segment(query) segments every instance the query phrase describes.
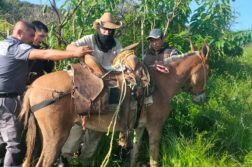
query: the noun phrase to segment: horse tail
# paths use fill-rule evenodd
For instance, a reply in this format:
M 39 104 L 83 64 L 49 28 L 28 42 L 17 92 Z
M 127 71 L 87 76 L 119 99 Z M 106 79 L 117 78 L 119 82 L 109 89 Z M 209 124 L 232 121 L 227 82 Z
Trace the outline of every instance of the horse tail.
M 31 92 L 32 89 L 30 87 L 26 92 L 24 97 L 23 100 L 22 109 L 19 115 L 19 119 L 24 123 L 24 132 L 26 132 L 26 143 L 27 147 L 26 154 L 26 158 L 24 164 L 27 164 L 23 166 L 31 166 L 33 154 L 34 146 L 35 145 L 37 128 L 36 121 L 34 115 L 30 110 L 30 105 L 29 96 Z
M 22 104 L 22 108 L 20 114 L 19 113 L 19 118 L 24 124 L 24 128 L 26 129 L 28 125 L 28 121 L 30 114 L 30 104 L 29 97 L 31 90 L 31 88 L 29 88 L 25 93 Z

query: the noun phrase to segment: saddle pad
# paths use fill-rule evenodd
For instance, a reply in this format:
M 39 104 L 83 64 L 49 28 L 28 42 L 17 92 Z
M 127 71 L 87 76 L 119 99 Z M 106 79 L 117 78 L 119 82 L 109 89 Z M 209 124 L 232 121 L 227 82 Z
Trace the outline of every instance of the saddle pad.
M 92 106 L 91 106 L 95 100 L 103 90 L 104 86 L 103 80 L 98 77 L 91 72 L 88 67 L 79 63 L 75 64 L 71 64 L 71 68 L 73 69 L 74 73 L 73 77 L 74 87 L 75 92 L 73 93 L 75 105 L 75 109 L 78 114 L 92 114 L 91 111 Z

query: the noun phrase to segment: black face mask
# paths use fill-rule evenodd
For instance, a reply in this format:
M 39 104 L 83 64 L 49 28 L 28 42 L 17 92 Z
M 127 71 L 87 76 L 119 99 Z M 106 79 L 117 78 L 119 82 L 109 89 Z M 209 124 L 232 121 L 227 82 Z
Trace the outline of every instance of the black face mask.
M 113 36 L 114 36 L 114 30 L 110 30 L 113 32 L 109 33 L 109 35 L 105 35 L 101 34 L 100 29 L 100 25 L 98 25 L 96 31 L 98 32 L 95 35 L 95 41 L 99 49 L 104 52 L 107 52 L 115 46 L 116 46 L 116 44 L 115 40 Z

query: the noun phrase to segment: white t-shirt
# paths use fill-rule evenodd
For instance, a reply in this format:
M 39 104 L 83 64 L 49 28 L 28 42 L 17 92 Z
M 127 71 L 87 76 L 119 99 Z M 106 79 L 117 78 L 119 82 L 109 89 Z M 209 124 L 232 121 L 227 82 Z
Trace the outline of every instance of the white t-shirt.
M 78 46 L 82 46 L 86 45 L 90 47 L 94 50 L 92 54 L 96 58 L 98 62 L 103 68 L 108 70 L 111 69 L 111 65 L 113 61 L 116 56 L 122 49 L 122 47 L 120 43 L 116 38 L 115 40 L 116 44 L 115 47 L 114 47 L 107 52 L 100 51 L 95 41 L 95 39 L 94 35 L 87 35 L 74 42 L 75 45 Z

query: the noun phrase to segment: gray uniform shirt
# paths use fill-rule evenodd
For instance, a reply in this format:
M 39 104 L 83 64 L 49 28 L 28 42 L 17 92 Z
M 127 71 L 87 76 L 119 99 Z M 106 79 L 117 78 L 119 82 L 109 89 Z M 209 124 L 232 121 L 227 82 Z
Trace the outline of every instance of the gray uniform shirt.
M 28 70 L 28 57 L 29 55 L 31 50 L 34 49 L 30 45 L 23 43 L 19 40 L 11 36 L 6 39 L 5 40 L 0 42 L 0 92 L 9 93 L 17 93 L 21 95 L 25 91 L 26 81 Z
M 116 44 L 116 46 L 111 49 L 107 52 L 100 51 L 95 41 L 94 35 L 87 35 L 74 42 L 75 45 L 78 46 L 82 46 L 86 45 L 90 47 L 94 50 L 92 54 L 97 60 L 100 65 L 102 65 L 102 67 L 108 70 L 111 68 L 111 65 L 113 61 L 117 54 L 121 52 L 122 47 L 118 40 L 116 39 L 115 38 Z

